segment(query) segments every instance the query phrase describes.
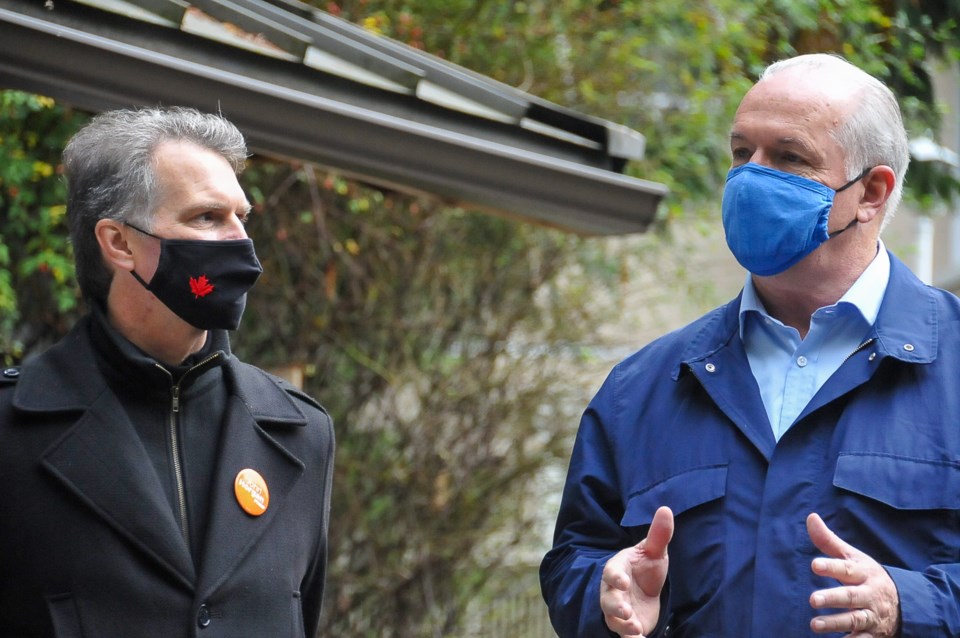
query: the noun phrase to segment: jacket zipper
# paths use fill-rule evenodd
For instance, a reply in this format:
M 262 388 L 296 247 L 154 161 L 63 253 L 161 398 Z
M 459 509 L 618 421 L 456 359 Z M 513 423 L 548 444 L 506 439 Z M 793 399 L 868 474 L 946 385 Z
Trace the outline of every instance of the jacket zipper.
M 181 458 L 181 444 L 178 432 L 178 417 L 180 409 L 180 383 L 192 372 L 218 357 L 220 353 L 215 353 L 188 369 L 181 377 L 180 382 L 171 385 L 170 445 L 176 489 L 177 506 L 181 531 L 189 551 L 190 547 L 190 540 L 185 489 L 185 483 Z M 165 372 L 172 382 L 173 378 L 169 371 L 159 364 L 154 365 Z
M 180 442 L 178 434 L 179 393 L 180 387 L 178 383 L 172 386 L 172 400 L 170 420 L 170 441 L 174 474 L 176 483 L 176 492 L 181 530 L 183 536 L 188 548 L 190 547 L 185 490 L 181 459 L 180 458 Z
M 874 342 L 875 338 L 871 338 L 866 341 L 862 343 L 852 352 L 844 359 L 844 363 L 845 362 L 862 350 L 867 347 Z

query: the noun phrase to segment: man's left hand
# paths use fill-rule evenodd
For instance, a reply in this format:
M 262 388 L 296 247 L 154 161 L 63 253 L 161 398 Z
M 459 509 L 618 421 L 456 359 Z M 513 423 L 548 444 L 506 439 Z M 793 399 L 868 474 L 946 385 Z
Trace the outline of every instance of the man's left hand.
M 855 638 L 893 638 L 899 635 L 900 620 L 899 599 L 895 583 L 883 567 L 874 559 L 847 543 L 829 529 L 818 514 L 812 513 L 807 517 L 807 531 L 815 546 L 830 558 L 819 557 L 813 560 L 811 567 L 814 574 L 838 580 L 843 586 L 813 592 L 810 597 L 810 605 L 815 609 L 832 608 L 849 610 L 845 612 L 815 617 L 811 622 L 811 629 L 817 633 L 844 632 Z

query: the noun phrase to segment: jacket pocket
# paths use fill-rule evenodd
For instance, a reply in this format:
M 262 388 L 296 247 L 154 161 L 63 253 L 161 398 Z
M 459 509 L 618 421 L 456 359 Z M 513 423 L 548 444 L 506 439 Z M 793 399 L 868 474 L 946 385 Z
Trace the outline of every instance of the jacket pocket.
M 670 623 L 677 635 L 687 635 L 690 628 L 700 623 L 698 631 L 692 631 L 689 635 L 724 635 L 720 627 L 712 627 L 706 617 L 697 618 L 706 602 L 716 598 L 720 590 L 729 548 L 725 513 L 728 467 L 725 463 L 687 469 L 654 482 L 633 492 L 628 499 L 621 525 L 632 529 L 633 541 L 637 542 L 643 538 L 656 510 L 661 506 L 669 506 L 676 519 L 673 538 L 669 544 L 670 566 L 670 608 L 672 615 Z
M 655 512 L 661 506 L 668 505 L 676 516 L 703 504 L 724 497 L 726 489 L 727 465 L 713 465 L 690 469 L 671 476 L 644 487 L 634 492 L 629 496 L 621 523 L 625 527 L 643 526 L 651 523 Z
M 838 458 L 833 483 L 836 487 L 874 500 L 899 510 L 960 510 L 960 464 L 942 461 L 912 458 L 886 454 L 849 452 L 840 454 Z
M 932 564 L 953 563 L 960 561 L 960 464 L 873 452 L 846 452 L 838 457 L 832 484 L 838 489 L 837 500 L 833 505 L 832 521 L 828 521 L 841 536 L 856 540 L 857 548 L 883 563 L 920 571 Z
M 60 594 L 47 597 L 47 605 L 56 638 L 83 638 L 77 608 L 72 594 Z

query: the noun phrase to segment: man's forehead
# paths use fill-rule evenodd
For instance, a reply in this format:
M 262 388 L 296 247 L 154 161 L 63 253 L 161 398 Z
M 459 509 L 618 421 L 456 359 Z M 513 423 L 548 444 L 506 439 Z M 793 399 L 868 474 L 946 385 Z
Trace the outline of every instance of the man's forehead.
M 745 102 L 752 97 L 761 97 L 766 100 L 781 100 L 845 112 L 855 104 L 864 89 L 863 78 L 843 69 L 799 66 L 788 68 L 758 81 L 748 92 L 743 101 Z

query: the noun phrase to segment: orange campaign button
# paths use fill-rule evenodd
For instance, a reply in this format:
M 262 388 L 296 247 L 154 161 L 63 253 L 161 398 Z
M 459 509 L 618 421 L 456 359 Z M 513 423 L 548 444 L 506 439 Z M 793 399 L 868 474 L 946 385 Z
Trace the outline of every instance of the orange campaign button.
M 266 483 L 262 476 L 254 470 L 248 468 L 240 471 L 236 477 L 234 487 L 237 500 L 243 510 L 253 516 L 259 516 L 265 512 L 269 504 L 269 491 Z

